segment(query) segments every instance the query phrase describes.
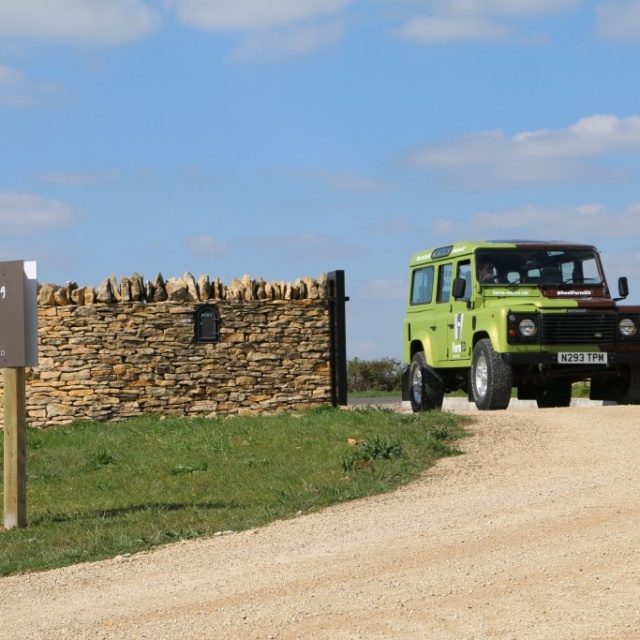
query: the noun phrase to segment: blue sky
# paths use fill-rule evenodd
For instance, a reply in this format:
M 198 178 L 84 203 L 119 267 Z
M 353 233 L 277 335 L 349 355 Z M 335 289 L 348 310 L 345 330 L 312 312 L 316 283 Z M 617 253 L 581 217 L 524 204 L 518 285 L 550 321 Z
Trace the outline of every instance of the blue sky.
M 407 265 L 415 251 L 472 238 L 547 238 L 592 242 L 600 248 L 612 288 L 620 274 L 629 276 L 632 303 L 640 303 L 640 0 L 19 0 L 0 0 L 0 260 L 37 260 L 39 281 L 97 286 L 109 274 L 177 277 L 187 272 L 227 281 L 247 275 L 281 282 L 344 268 L 348 295 L 348 358 L 400 357 Z

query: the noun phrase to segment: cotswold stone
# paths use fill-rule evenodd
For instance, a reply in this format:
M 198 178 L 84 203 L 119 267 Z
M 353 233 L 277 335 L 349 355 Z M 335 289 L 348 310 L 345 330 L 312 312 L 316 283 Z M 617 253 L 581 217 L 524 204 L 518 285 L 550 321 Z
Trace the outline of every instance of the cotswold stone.
M 115 302 L 112 290 L 114 277 L 104 279 L 96 291 L 93 287 L 79 288 L 75 283 L 42 285 L 38 291 L 39 367 L 27 370 L 26 418 L 31 427 L 42 428 L 65 424 L 76 419 L 94 419 L 117 422 L 142 412 L 191 416 L 269 412 L 302 408 L 330 401 L 329 336 L 328 300 L 320 295 L 326 278 L 304 279 L 304 287 L 243 277 L 228 288 L 218 279 L 210 283 L 210 300 L 220 315 L 221 342 L 202 344 L 194 342 L 194 311 L 203 300 L 209 279 L 202 275 L 194 286 L 200 299 L 192 301 L 194 289 L 181 278 L 165 282 L 159 273 L 151 284 L 136 274 L 119 286 L 120 302 Z M 3 396 L 0 391 L 0 415 Z
M 131 289 L 131 283 L 129 278 L 125 276 L 121 277 L 120 287 L 121 301 L 125 303 L 132 302 Z
M 138 273 L 134 273 L 131 279 L 130 290 L 131 288 L 131 300 L 135 302 L 136 301 L 144 301 L 145 297 L 145 291 L 144 280 L 142 276 Z
M 58 285 L 50 284 L 44 284 L 40 286 L 38 294 L 38 306 L 44 306 L 55 305 L 55 292 L 59 287 Z
M 185 282 L 179 278 L 171 278 L 165 283 L 165 288 L 169 302 L 176 302 L 180 303 L 188 301 L 188 294 Z
M 54 293 L 54 298 L 56 306 L 65 306 L 70 304 L 69 294 L 69 290 L 67 286 L 61 287 L 57 289 Z
M 233 279 L 230 286 L 227 289 L 227 299 L 234 300 L 243 300 L 243 286 L 241 280 Z
M 113 298 L 116 302 L 121 302 L 122 298 L 120 290 L 118 286 L 117 280 L 115 275 L 112 273 L 109 277 L 109 282 L 111 291 Z
M 155 288 L 155 287 L 151 281 L 147 281 L 145 285 L 144 294 L 147 301 L 151 302 L 154 300 Z
M 318 288 L 318 299 L 328 299 L 328 278 L 327 274 L 321 274 L 318 278 L 317 282 Z
M 191 273 L 186 272 L 183 277 L 183 282 L 185 283 L 186 289 L 187 294 L 186 299 L 187 302 L 198 302 L 200 299 L 197 286 L 195 279 Z
M 200 299 L 203 303 L 207 301 L 212 297 L 212 289 L 208 275 L 204 274 L 198 278 L 197 285 L 197 289 L 199 293 Z
M 160 302 L 167 301 L 168 297 L 166 292 L 164 280 L 161 274 L 162 273 L 158 273 L 155 278 L 153 282 L 153 287 L 154 291 L 153 298 L 152 302 Z
M 81 288 L 77 288 L 71 291 L 71 301 L 76 305 L 83 306 L 85 303 L 85 287 Z
M 103 303 L 111 303 L 113 300 L 110 283 L 108 278 L 105 278 L 100 284 L 97 291 L 96 298 L 97 301 Z
M 243 300 L 254 300 L 257 298 L 256 291 L 257 287 L 249 275 L 244 275 L 240 282 L 241 287 L 243 292 Z

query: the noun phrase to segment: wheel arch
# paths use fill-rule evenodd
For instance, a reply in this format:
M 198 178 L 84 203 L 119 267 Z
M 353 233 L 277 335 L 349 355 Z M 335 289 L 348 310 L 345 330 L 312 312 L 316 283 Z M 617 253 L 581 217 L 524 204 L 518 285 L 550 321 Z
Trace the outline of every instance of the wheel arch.
M 491 337 L 487 331 L 479 331 L 473 335 L 473 339 L 471 347 L 472 347 L 472 352 L 479 340 L 487 338 L 491 340 Z
M 434 360 L 431 346 L 430 341 L 426 340 L 418 339 L 411 340 L 409 358 L 409 364 L 415 354 L 423 350 L 425 357 L 426 361 L 433 366 Z

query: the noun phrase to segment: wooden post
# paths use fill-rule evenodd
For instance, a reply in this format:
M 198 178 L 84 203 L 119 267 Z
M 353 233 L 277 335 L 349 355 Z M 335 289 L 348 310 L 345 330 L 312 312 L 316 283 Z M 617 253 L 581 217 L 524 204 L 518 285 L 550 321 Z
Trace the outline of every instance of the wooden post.
M 10 529 L 16 526 L 21 527 L 27 527 L 27 497 L 26 486 L 27 482 L 26 465 L 26 416 L 25 367 L 15 367 L 11 368 L 3 368 L 4 399 L 4 529 Z

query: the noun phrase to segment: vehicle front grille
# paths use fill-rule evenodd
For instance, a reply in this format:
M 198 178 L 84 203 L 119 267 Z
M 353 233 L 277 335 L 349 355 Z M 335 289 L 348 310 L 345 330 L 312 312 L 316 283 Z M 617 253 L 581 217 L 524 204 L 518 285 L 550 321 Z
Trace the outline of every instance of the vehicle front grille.
M 615 314 L 589 314 L 544 314 L 540 315 L 541 325 L 541 343 L 546 344 L 594 344 L 613 343 L 615 339 Z

